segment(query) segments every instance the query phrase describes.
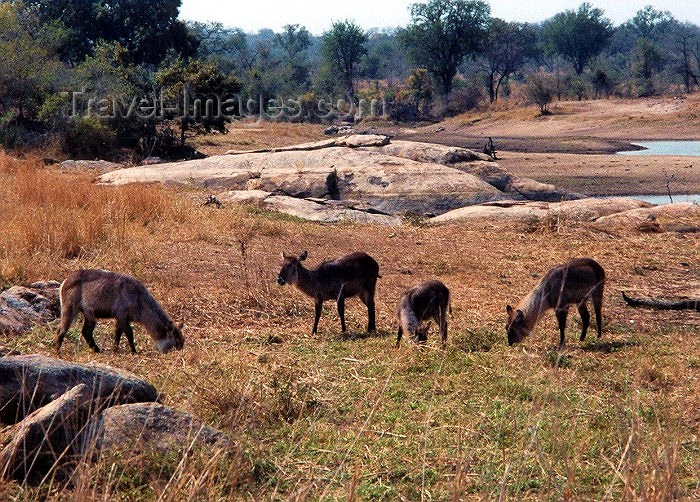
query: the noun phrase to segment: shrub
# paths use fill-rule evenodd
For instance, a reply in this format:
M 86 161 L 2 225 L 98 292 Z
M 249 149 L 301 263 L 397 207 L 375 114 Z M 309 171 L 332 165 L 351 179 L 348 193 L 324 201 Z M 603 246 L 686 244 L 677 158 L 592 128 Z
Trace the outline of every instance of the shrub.
M 556 83 L 554 77 L 550 74 L 545 74 L 544 72 L 532 73 L 528 78 L 525 88 L 526 97 L 529 101 L 537 104 L 540 108 L 540 112 L 543 116 L 549 113 L 548 107 L 556 93 Z
M 81 118 L 76 119 L 69 124 L 63 139 L 63 148 L 65 153 L 73 158 L 84 159 L 93 159 L 104 156 L 116 147 L 116 137 L 114 132 L 96 118 Z

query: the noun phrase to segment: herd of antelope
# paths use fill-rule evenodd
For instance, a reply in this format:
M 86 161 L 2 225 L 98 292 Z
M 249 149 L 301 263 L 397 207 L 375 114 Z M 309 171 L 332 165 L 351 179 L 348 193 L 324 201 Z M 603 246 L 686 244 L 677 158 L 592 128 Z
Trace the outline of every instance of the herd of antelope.
M 182 323 L 174 323 L 141 282 L 131 276 L 104 270 L 89 269 L 72 272 L 59 287 L 61 314 L 55 345 L 59 353 L 65 335 L 78 314 L 83 316 L 82 335 L 91 349 L 96 352 L 100 350 L 92 336 L 97 319 L 116 319 L 114 350 L 118 349 L 121 335 L 125 334 L 132 353 L 136 352 L 131 322 L 137 322 L 143 325 L 153 339 L 159 352 L 166 353 L 174 349 L 183 349 Z M 550 309 L 554 309 L 560 333 L 560 347 L 564 345 L 566 320 L 570 305 L 576 304 L 582 320 L 580 340 L 584 340 L 591 318 L 586 304 L 590 299 L 596 316 L 597 336 L 601 336 L 601 317 L 605 272 L 597 262 L 589 258 L 579 258 L 551 268 L 515 309 L 508 304 L 506 330 L 509 345 L 520 342 L 529 335 L 542 315 Z M 282 253 L 283 263 L 277 278 L 278 285 L 290 284 L 315 300 L 315 313 L 312 334 L 316 334 L 324 300 L 335 300 L 342 330 L 346 332 L 345 313 L 345 299 L 356 296 L 366 305 L 368 313 L 367 332 L 376 331 L 375 296 L 377 278 L 381 278 L 378 262 L 364 252 L 351 253 L 336 260 L 324 262 L 314 269 L 307 269 L 303 264 L 309 253 L 305 251 L 298 256 Z M 398 328 L 396 343 L 397 349 L 404 332 L 417 343 L 425 343 L 431 321 L 435 322 L 440 332 L 443 348 L 447 341 L 447 313 L 451 313 L 450 290 L 440 280 L 429 280 L 406 290 L 398 300 L 395 317 Z

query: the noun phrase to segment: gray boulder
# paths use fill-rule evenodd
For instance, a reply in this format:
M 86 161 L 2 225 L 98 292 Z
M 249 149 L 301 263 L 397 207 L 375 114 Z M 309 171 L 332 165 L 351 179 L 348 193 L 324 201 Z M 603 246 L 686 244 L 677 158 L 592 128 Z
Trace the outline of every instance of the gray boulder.
M 58 288 L 60 284 L 55 281 L 35 282 L 27 286 L 14 286 L 0 293 L 0 334 L 18 334 L 28 331 L 34 324 L 45 324 L 54 320 L 60 315 L 59 309 Z
M 154 386 L 128 372 L 107 366 L 97 364 L 81 365 L 37 354 L 0 357 L 0 423 L 16 423 L 28 414 L 52 401 L 71 388 L 82 383 L 88 387 L 94 400 L 100 405 L 156 401 L 158 396 Z
M 28 415 L 20 422 L 14 425 L 4 432 L 0 457 L 0 478 L 17 480 L 22 483 L 37 484 L 52 471 L 61 479 L 67 474 L 67 470 L 80 458 L 83 448 L 80 434 L 88 420 L 91 410 L 92 391 L 84 384 L 80 384 L 68 390 L 54 401 Z
M 91 427 L 97 449 L 112 452 L 137 450 L 144 451 L 168 452 L 173 450 L 182 451 L 214 446 L 224 449 L 232 448 L 233 443 L 229 437 L 222 432 L 203 423 L 188 413 L 156 403 L 140 403 L 114 406 L 106 409 L 95 419 Z

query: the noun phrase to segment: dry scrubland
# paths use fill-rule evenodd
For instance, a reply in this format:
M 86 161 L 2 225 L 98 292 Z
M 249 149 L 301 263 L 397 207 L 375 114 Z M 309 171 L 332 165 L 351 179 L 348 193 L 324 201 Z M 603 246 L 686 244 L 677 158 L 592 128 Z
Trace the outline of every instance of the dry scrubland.
M 630 230 L 610 233 L 553 220 L 514 227 L 486 224 L 427 227 L 415 220 L 400 228 L 313 224 L 251 208 L 201 206 L 205 194 L 154 186 L 103 187 L 92 184 L 90 173 L 62 173 L 31 160 L 17 161 L 3 155 L 0 159 L 0 281 L 5 285 L 49 278 L 59 279 L 78 267 L 103 267 L 130 273 L 142 279 L 175 319 L 187 322 L 184 351 L 159 356 L 144 330 L 136 329 L 137 356 L 109 350 L 112 326 L 104 323 L 95 331 L 98 343 L 108 349 L 97 356 L 86 347 L 75 324 L 63 346 L 63 358 L 81 362 L 96 361 L 127 369 L 157 385 L 166 403 L 188 411 L 235 437 L 241 451 L 232 457 L 140 454 L 78 469 L 73 485 L 63 489 L 50 483 L 30 490 L 11 483 L 0 484 L 0 499 L 113 500 L 157 499 L 172 500 L 256 499 L 385 499 L 389 500 L 554 499 L 666 500 L 700 498 L 700 336 L 696 312 L 658 312 L 624 307 L 619 291 L 672 295 L 700 285 L 698 234 L 648 234 Z M 504 304 L 517 302 L 549 266 L 582 254 L 597 259 L 608 271 L 602 340 L 578 341 L 578 314 L 571 314 L 565 352 L 556 352 L 556 323 L 550 314 L 524 345 L 506 346 Z M 378 285 L 378 335 L 362 334 L 367 312 L 357 299 L 350 300 L 346 312 L 351 334 L 341 337 L 337 315 L 329 303 L 322 316 L 318 336 L 310 336 L 313 302 L 292 289 L 275 285 L 281 251 L 309 250 L 309 265 L 356 250 L 366 250 L 380 262 L 382 276 Z M 423 350 L 407 342 L 395 351 L 391 316 L 402 288 L 429 278 L 440 278 L 452 289 L 453 309 L 447 350 L 441 352 L 434 328 Z M 25 352 L 51 353 L 55 326 L 34 329 L 27 337 L 0 337 L 0 343 Z

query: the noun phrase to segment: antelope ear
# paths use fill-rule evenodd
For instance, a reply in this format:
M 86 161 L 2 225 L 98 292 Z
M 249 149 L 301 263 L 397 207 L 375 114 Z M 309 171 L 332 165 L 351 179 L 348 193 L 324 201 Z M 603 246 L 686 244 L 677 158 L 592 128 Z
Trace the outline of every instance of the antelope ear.
M 516 312 L 515 316 L 515 320 L 521 321 L 524 319 L 524 315 L 522 311 L 523 310 L 518 309 Z
M 286 259 L 287 258 L 285 253 L 284 252 L 280 252 L 280 256 L 284 259 Z
M 303 261 L 307 258 L 308 254 L 308 251 L 304 250 L 299 256 L 297 259 L 299 260 L 297 261 Z
M 509 319 L 512 319 L 514 315 L 514 311 L 512 307 L 509 305 L 506 306 L 506 311 Z

